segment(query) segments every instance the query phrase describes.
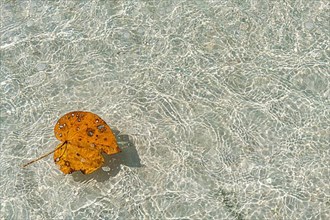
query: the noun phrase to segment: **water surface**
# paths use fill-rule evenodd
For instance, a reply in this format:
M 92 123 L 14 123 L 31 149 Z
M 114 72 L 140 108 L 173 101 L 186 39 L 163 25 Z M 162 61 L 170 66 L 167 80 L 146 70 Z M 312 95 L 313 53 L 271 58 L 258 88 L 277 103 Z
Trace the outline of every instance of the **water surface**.
M 330 148 L 329 5 L 328 1 L 269 1 L 173 0 L 155 1 L 151 0 L 69 1 L 3 1 L 1 5 L 1 59 L 1 107 L 0 192 L 1 206 L 0 215 L 2 219 L 225 219 L 330 219 L 330 200 Z M 53 127 L 61 115 L 74 110 L 91 111 L 99 115 L 116 131 L 123 153 L 108 157 L 104 168 L 89 176 L 80 174 L 64 175 L 58 170 L 51 156 L 23 170 L 19 165 L 55 148 L 58 142 L 53 135 Z

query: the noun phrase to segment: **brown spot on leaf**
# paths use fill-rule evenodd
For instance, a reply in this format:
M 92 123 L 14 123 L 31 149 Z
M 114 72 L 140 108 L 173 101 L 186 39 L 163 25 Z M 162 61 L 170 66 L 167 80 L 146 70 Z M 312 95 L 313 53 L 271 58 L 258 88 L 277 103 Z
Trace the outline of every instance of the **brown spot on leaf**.
M 95 131 L 95 130 L 91 128 L 87 128 L 87 130 L 86 131 L 88 136 L 92 137 L 94 135 Z
M 102 133 L 106 131 L 106 129 L 105 125 L 98 125 L 97 127 L 100 132 Z

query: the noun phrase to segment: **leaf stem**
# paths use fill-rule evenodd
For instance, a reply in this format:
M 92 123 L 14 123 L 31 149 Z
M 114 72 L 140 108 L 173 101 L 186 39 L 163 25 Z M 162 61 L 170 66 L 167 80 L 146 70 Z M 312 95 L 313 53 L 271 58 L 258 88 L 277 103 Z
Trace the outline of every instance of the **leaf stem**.
M 33 160 L 23 165 L 22 168 L 24 168 L 29 165 L 42 159 L 48 156 L 54 152 L 58 149 L 62 147 L 63 145 L 67 143 L 67 141 L 64 142 L 60 145 L 58 146 L 53 150 L 52 151 L 45 154 L 41 156 L 40 157 Z

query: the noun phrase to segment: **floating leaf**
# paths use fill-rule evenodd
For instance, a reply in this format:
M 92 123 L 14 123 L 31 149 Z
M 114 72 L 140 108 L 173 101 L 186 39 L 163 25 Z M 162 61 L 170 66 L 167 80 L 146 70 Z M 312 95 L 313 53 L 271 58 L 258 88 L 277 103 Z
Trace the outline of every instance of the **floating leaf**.
M 105 121 L 95 114 L 90 112 L 77 111 L 66 114 L 59 119 L 55 126 L 54 130 L 56 138 L 62 142 L 62 143 L 57 146 L 54 151 L 54 161 L 60 168 L 63 173 L 68 174 L 79 170 L 85 174 L 89 174 L 101 167 L 104 162 L 104 157 L 100 154 L 103 152 L 110 155 L 121 151 L 117 144 L 115 136 Z M 48 155 L 49 153 L 25 165 L 26 166 Z

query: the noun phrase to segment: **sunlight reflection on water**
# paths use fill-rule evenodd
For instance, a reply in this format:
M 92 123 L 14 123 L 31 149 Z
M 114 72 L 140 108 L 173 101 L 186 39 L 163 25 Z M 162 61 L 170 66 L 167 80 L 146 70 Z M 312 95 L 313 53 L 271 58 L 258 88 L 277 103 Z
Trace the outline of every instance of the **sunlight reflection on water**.
M 314 1 L 304 5 L 290 0 L 284 6 L 276 2 L 226 1 L 113 1 L 69 1 L 47 2 L 38 1 L 4 2 L 1 14 L 1 54 L 0 85 L 2 94 L 0 122 L 1 126 L 0 183 L 1 215 L 5 219 L 150 219 L 266 219 L 275 218 L 288 219 L 329 218 L 329 201 L 327 197 L 329 173 L 329 78 L 329 58 L 326 50 L 329 36 L 326 1 Z M 25 169 L 21 169 L 20 164 L 54 148 L 58 142 L 53 135 L 53 126 L 60 116 L 72 110 L 86 110 L 98 114 L 115 130 L 123 152 L 106 158 L 103 168 L 88 176 L 78 173 L 64 176 L 53 163 L 51 156 Z

